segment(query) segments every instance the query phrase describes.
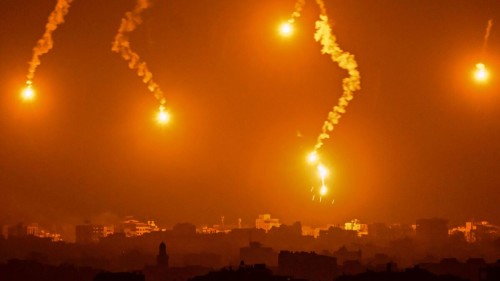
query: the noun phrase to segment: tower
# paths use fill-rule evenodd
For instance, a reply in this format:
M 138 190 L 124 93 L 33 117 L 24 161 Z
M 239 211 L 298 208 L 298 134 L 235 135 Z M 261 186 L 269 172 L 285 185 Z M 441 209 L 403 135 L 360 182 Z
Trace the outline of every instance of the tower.
M 159 246 L 159 253 L 157 257 L 157 266 L 166 268 L 168 267 L 168 263 L 169 257 L 166 252 L 166 245 L 163 241 Z

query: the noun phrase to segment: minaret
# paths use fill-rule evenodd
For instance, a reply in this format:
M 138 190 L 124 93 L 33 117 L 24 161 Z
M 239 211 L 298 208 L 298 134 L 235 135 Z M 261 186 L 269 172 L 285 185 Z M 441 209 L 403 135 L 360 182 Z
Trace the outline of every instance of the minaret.
M 166 245 L 163 241 L 159 246 L 159 253 L 157 257 L 157 266 L 166 268 L 168 267 L 168 263 L 169 257 L 166 252 Z

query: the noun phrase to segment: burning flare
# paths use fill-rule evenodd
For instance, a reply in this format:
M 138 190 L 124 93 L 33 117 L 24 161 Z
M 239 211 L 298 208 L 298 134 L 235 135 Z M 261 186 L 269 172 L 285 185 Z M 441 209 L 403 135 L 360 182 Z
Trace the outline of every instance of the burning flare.
M 287 21 L 280 26 L 279 30 L 282 36 L 288 37 L 289 36 L 293 33 L 293 25 Z
M 22 90 L 21 94 L 21 98 L 25 101 L 30 101 L 34 100 L 35 96 L 35 93 L 32 87 L 31 83 L 27 83 L 29 84 Z
M 309 163 L 313 164 L 314 163 L 318 161 L 318 155 L 316 151 L 314 151 L 310 153 L 307 158 Z
M 487 81 L 489 77 L 489 73 L 484 64 L 482 63 L 477 63 L 476 66 L 476 70 L 474 73 L 474 77 L 477 82 L 485 82 Z
M 159 110 L 159 116 L 163 116 L 162 118 L 158 118 L 158 120 L 166 120 L 161 123 L 166 123 L 168 114 L 166 113 L 165 108 L 166 100 L 158 84 L 152 80 L 153 75 L 149 70 L 145 62 L 141 60 L 138 54 L 131 50 L 128 34 L 135 30 L 142 22 L 141 13 L 150 6 L 150 0 L 137 0 L 136 5 L 132 11 L 126 12 L 124 17 L 122 18 L 120 27 L 112 45 L 112 51 L 121 55 L 124 60 L 128 61 L 129 68 L 137 71 L 137 75 L 142 78 L 142 82 L 146 84 L 148 89 L 160 103 Z
M 160 124 L 165 124 L 169 123 L 170 119 L 170 114 L 166 111 L 163 109 L 161 107 L 157 115 L 157 122 Z
M 305 4 L 305 0 L 298 0 L 295 4 L 294 11 L 288 20 L 280 25 L 279 30 L 280 34 L 285 37 L 291 36 L 292 35 L 294 30 L 293 27 L 294 22 L 295 23 L 296 19 L 300 17 L 302 11 Z

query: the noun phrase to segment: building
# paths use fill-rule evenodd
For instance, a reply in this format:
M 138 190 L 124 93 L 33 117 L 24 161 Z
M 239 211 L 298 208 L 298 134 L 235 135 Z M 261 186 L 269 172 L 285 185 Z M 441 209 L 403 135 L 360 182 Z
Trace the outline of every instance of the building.
M 247 264 L 265 264 L 269 266 L 277 266 L 278 254 L 270 247 L 263 247 L 261 243 L 257 242 L 249 242 L 249 246 L 240 248 L 240 260 Z
M 448 229 L 447 225 L 448 221 L 444 219 L 436 218 L 432 218 L 430 219 L 418 219 L 416 222 L 416 239 L 420 242 L 427 244 L 430 246 L 441 244 L 447 241 L 448 237 Z
M 260 214 L 256 220 L 256 228 L 259 229 L 263 229 L 267 232 L 273 227 L 280 227 L 281 223 L 280 225 L 279 219 L 273 218 L 272 219 L 270 214 Z
M 105 227 L 102 225 L 86 224 L 82 225 L 77 225 L 75 228 L 76 239 L 76 243 L 83 244 L 98 243 L 101 238 L 106 237 L 106 234 Z
M 166 252 L 166 245 L 163 241 L 159 246 L 159 253 L 157 257 L 157 266 L 160 267 L 164 268 L 168 268 L 169 257 Z
M 360 220 L 354 219 L 349 222 L 346 222 L 344 225 L 344 229 L 347 230 L 351 230 L 357 232 L 358 237 L 368 235 L 368 225 L 366 224 L 360 224 L 359 221 Z
M 328 281 L 332 280 L 336 277 L 338 272 L 337 259 L 331 256 L 319 255 L 313 252 L 301 252 L 279 251 L 278 260 L 279 274 L 293 277 L 294 278 L 303 278 L 309 280 Z
M 119 232 L 124 233 L 126 237 L 130 237 L 141 236 L 147 233 L 155 232 L 156 231 L 160 231 L 159 227 L 155 224 L 155 222 L 151 220 L 146 222 L 142 222 L 131 217 L 126 217 L 123 221 L 122 223 L 117 226 L 117 232 Z

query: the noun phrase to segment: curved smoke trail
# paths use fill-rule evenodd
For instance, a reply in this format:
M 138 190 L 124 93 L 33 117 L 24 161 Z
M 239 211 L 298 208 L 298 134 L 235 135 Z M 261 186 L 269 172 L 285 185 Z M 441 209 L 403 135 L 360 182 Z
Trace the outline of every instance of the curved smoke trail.
M 338 102 L 328 114 L 327 120 L 323 124 L 321 134 L 317 137 L 317 142 L 315 146 L 315 151 L 322 147 L 324 140 L 330 138 L 329 132 L 333 131 L 342 116 L 346 112 L 346 108 L 353 97 L 353 93 L 360 89 L 360 74 L 357 68 L 358 65 L 353 55 L 348 52 L 342 50 L 336 42 L 336 38 L 333 34 L 329 23 L 324 2 L 321 0 L 316 0 L 321 12 L 320 15 L 320 19 L 316 23 L 316 32 L 314 36 L 315 40 L 322 45 L 321 53 L 330 55 L 332 60 L 337 63 L 339 67 L 347 71 L 349 76 L 343 79 L 342 82 L 343 93 Z
M 483 45 L 483 56 L 486 51 L 489 38 L 492 26 L 493 26 L 493 20 L 491 19 L 489 19 L 487 25 L 485 32 L 484 40 Z
M 58 25 L 64 23 L 64 18 L 67 14 L 69 10 L 71 4 L 73 0 L 58 0 L 56 5 L 54 9 L 49 16 L 45 31 L 42 37 L 38 40 L 36 45 L 33 49 L 33 53 L 31 61 L 29 63 L 29 68 L 27 76 L 27 84 L 31 86 L 37 67 L 41 64 L 40 56 L 49 52 L 53 47 L 53 42 L 52 33 L 57 29 Z
M 298 0 L 295 4 L 294 11 L 291 16 L 289 20 L 288 19 L 288 23 L 293 24 L 296 20 L 296 19 L 300 17 L 304 6 L 305 4 L 305 0 Z
M 159 86 L 152 78 L 152 74 L 149 70 L 145 62 L 141 60 L 138 54 L 131 49 L 129 39 L 127 35 L 136 29 L 142 22 L 141 13 L 150 6 L 150 0 L 137 0 L 135 8 L 131 11 L 126 12 L 124 17 L 122 18 L 120 27 L 112 45 L 112 51 L 120 54 L 128 63 L 129 68 L 137 71 L 137 75 L 142 78 L 143 83 L 147 84 L 148 89 L 160 103 L 160 111 L 164 111 L 166 100 Z

